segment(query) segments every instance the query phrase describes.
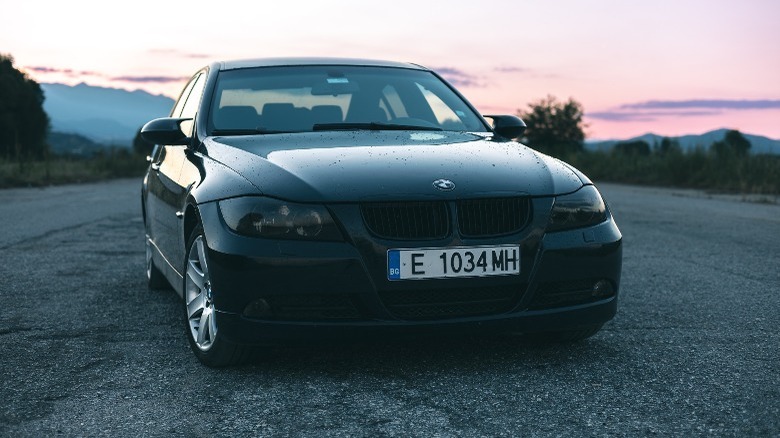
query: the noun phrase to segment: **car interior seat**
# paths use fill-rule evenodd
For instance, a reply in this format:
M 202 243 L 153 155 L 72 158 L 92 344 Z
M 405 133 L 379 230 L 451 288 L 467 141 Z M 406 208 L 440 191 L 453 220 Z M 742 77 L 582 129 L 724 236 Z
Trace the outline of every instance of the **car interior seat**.
M 214 124 L 217 129 L 257 129 L 259 124 L 259 119 L 258 114 L 255 108 L 251 106 L 225 106 L 218 109 L 214 114 Z
M 312 125 L 310 109 L 304 108 L 297 108 L 291 103 L 266 103 L 263 107 L 261 117 L 263 128 L 274 131 L 304 131 L 311 130 Z

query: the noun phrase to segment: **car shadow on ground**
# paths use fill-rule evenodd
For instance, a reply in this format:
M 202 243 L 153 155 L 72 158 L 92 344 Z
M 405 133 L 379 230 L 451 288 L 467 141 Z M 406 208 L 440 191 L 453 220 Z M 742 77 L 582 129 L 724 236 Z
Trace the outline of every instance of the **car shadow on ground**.
M 254 349 L 248 361 L 235 369 L 242 373 L 269 372 L 305 372 L 309 371 L 341 373 L 359 369 L 362 373 L 382 375 L 386 374 L 425 373 L 442 370 L 452 373 L 494 369 L 505 370 L 515 368 L 538 369 L 604 361 L 621 355 L 621 351 L 605 338 L 610 336 L 605 330 L 595 336 L 583 341 L 567 343 L 540 343 L 518 336 L 502 334 L 461 337 L 427 337 L 411 339 L 383 339 L 372 341 L 335 342 L 289 347 L 259 347 Z
M 491 333 L 472 335 L 382 337 L 352 340 L 299 342 L 292 345 L 252 348 L 246 360 L 239 365 L 221 369 L 217 372 L 251 376 L 263 372 L 280 376 L 326 372 L 335 376 L 358 371 L 363 375 L 401 375 L 411 373 L 434 373 L 438 371 L 459 372 L 518 369 L 537 370 L 553 367 L 599 366 L 626 355 L 616 337 L 613 322 L 609 322 L 593 337 L 577 342 L 546 343 L 511 334 Z M 168 294 L 164 307 L 174 307 L 166 311 L 169 327 L 181 327 L 181 347 L 187 344 L 184 334 L 185 316 L 177 308 L 181 304 L 173 291 L 160 291 Z M 199 367 L 206 369 L 192 354 L 189 358 Z M 170 318 L 171 313 L 176 313 L 178 317 Z

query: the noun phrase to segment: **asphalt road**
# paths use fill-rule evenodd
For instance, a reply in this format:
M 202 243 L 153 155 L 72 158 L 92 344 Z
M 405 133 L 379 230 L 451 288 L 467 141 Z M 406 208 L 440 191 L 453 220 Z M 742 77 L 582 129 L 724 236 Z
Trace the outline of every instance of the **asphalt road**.
M 139 212 L 139 181 L 128 180 L 89 185 L 0 191 L 0 379 L 0 436 L 95 435 L 200 435 L 503 436 L 679 435 L 780 436 L 780 207 L 682 191 L 602 185 L 624 235 L 624 269 L 618 317 L 593 338 L 577 344 L 544 346 L 524 344 L 508 337 L 435 340 L 393 341 L 275 350 L 245 366 L 217 371 L 201 366 L 188 349 L 179 302 L 173 292 L 147 290 L 143 272 L 143 229 Z

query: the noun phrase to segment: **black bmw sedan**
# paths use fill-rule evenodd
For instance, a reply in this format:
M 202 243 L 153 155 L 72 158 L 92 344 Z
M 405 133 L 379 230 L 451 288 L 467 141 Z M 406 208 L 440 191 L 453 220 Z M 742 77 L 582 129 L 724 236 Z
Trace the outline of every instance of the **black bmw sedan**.
M 148 281 L 151 288 L 171 287 L 182 297 L 189 341 L 196 356 L 209 367 L 238 363 L 250 347 L 307 340 L 423 333 L 467 334 L 487 330 L 511 332 L 553 340 L 578 340 L 595 334 L 616 312 L 622 260 L 622 236 L 599 192 L 586 176 L 567 164 L 511 140 L 522 135 L 525 125 L 515 116 L 483 116 L 435 72 L 414 64 L 365 60 L 295 58 L 214 63 L 193 75 L 168 117 L 151 121 L 142 128 L 143 138 L 156 145 L 142 191 Z

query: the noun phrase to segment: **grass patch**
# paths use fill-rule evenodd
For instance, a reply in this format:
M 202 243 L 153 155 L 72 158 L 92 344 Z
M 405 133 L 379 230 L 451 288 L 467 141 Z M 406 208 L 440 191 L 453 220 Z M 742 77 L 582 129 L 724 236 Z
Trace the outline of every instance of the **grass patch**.
M 676 152 L 665 154 L 654 153 L 645 155 L 627 154 L 614 150 L 610 152 L 583 152 L 571 155 L 563 159 L 582 171 L 593 180 L 633 184 L 697 189 L 722 193 L 773 195 L 780 195 L 780 156 L 774 155 L 719 155 L 700 149 L 688 153 Z
M 5 161 L 0 160 L 0 188 L 19 187 L 34 187 L 74 183 L 92 182 L 116 178 L 139 177 L 143 176 L 148 164 L 143 157 L 124 149 L 112 149 L 100 153 L 90 158 L 74 158 L 56 157 L 43 161 L 29 161 L 25 162 Z

